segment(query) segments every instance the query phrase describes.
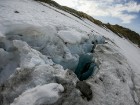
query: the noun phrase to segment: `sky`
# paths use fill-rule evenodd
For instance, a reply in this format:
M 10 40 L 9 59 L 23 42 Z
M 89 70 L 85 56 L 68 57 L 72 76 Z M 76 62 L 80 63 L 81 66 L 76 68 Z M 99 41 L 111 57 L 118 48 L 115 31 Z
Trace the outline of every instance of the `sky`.
M 118 24 L 125 27 L 130 29 L 140 34 L 140 0 L 53 0 L 60 4 L 64 6 L 67 6 L 75 9 L 79 11 L 82 11 L 90 15 L 94 18 L 99 20 L 105 23 Z

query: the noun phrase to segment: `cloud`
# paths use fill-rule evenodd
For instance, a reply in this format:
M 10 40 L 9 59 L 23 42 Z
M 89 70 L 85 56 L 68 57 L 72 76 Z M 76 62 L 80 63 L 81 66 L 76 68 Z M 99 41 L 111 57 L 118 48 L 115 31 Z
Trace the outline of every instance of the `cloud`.
M 92 16 L 100 16 L 104 17 L 105 16 L 109 16 L 120 19 L 121 21 L 122 19 L 122 23 L 131 23 L 133 19 L 136 19 L 137 17 L 137 13 L 139 13 L 140 11 L 140 3 L 139 5 L 136 1 L 132 0 L 54 0 L 57 2 L 61 4 L 61 5 L 65 5 L 76 9 L 80 11 L 82 11 Z

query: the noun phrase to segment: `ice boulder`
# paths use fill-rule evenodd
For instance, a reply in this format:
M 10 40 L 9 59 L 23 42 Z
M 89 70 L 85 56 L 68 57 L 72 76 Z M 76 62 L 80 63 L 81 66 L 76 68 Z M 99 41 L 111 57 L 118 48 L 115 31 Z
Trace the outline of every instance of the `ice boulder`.
M 58 93 L 63 92 L 64 90 L 63 86 L 61 84 L 53 83 L 49 83 L 51 84 L 47 84 L 40 86 L 34 87 L 36 88 L 29 89 L 23 93 L 19 97 L 14 100 L 14 102 L 10 105 L 49 105 L 55 103 L 60 97 Z
M 31 48 L 26 42 L 19 40 L 14 40 L 13 43 L 13 45 L 17 48 L 20 53 L 20 57 L 21 55 L 20 59 L 21 63 L 20 64 L 21 68 L 30 68 L 30 69 L 38 65 L 47 63 L 52 64 L 53 63 L 50 59 L 49 61 L 47 57 L 43 55 L 39 52 Z
M 59 31 L 58 34 L 61 39 L 65 42 L 71 43 L 72 44 L 79 43 L 83 40 L 81 39 L 87 39 L 88 37 L 77 31 L 73 30 L 61 30 L 63 31 Z

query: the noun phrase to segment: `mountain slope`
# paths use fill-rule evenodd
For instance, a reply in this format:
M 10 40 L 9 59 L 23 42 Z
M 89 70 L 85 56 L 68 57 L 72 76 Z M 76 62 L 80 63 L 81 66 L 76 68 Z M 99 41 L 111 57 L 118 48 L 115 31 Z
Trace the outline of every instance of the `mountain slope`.
M 38 2 L 31 0 L 1 0 L 0 3 L 0 105 L 40 105 L 44 104 L 48 105 L 122 105 L 140 105 L 140 71 L 139 67 L 140 63 L 139 61 L 140 57 L 140 49 L 136 45 L 132 43 L 127 39 L 121 38 L 117 35 L 105 27 L 101 27 L 97 25 L 86 19 L 80 19 L 64 11 L 58 9 L 47 4 L 42 2 Z M 92 54 L 98 67 L 95 73 L 85 81 L 89 84 L 93 94 L 92 99 L 88 101 L 82 94 L 76 87 L 76 82 L 79 81 L 77 77 L 73 72 L 78 64 L 79 58 L 81 54 Z M 90 52 L 93 46 L 92 42 L 96 40 L 98 41 L 94 54 Z M 24 101 L 28 99 L 27 103 Z M 103 43 L 105 39 L 106 43 Z

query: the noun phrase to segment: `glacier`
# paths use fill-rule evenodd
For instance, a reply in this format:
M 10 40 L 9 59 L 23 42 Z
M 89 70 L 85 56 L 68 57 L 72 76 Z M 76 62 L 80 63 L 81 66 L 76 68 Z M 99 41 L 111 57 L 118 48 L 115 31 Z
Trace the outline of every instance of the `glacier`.
M 140 61 L 139 63 L 140 55 L 140 49 L 134 44 L 127 39 L 121 38 L 112 32 L 108 29 L 96 25 L 88 20 L 84 19 L 80 20 L 80 19 L 68 13 L 63 11 L 44 3 L 31 0 L 1 0 L 0 3 L 0 105 L 140 105 L 140 67 L 139 69 Z M 78 88 L 76 88 L 76 85 L 79 81 L 75 73 L 74 73 L 78 64 L 80 55 L 83 54 L 92 54 L 94 58 L 95 63 L 98 65 L 93 74 L 88 79 L 84 80 L 90 87 L 92 91 L 92 99 L 88 100 Z M 97 44 L 94 50 L 94 53 L 91 52 L 93 46 L 92 42 L 96 40 Z

